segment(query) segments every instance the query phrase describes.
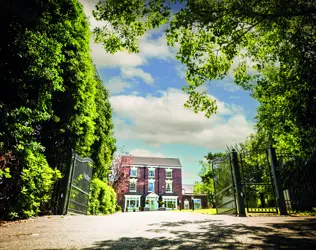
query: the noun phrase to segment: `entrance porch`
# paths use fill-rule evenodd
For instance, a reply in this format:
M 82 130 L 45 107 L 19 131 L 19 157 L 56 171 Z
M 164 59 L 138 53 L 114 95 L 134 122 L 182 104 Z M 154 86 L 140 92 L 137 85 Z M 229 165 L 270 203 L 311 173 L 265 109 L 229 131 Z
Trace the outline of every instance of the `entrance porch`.
M 151 193 L 146 196 L 145 205 L 145 210 L 155 211 L 158 210 L 158 202 L 159 196 L 155 193 L 153 192 Z

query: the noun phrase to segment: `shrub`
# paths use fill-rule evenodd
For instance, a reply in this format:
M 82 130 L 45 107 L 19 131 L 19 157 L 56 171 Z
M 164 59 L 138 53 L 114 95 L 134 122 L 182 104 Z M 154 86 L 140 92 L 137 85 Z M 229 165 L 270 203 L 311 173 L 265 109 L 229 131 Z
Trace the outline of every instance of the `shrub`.
M 122 208 L 118 205 L 116 205 L 116 207 L 115 211 L 117 212 L 121 212 L 122 210 Z
M 89 214 L 111 214 L 115 212 L 116 210 L 116 195 L 114 189 L 101 180 L 97 178 L 94 178 L 91 183 L 90 191 L 89 206 Z
M 6 204 L 6 208 L 0 209 L 4 219 L 22 219 L 37 215 L 40 211 L 42 206 L 45 206 L 50 200 L 54 184 L 61 176 L 60 171 L 50 168 L 43 153 L 40 145 L 36 143 L 32 143 L 23 149 L 23 150 L 20 154 L 20 168 L 18 167 L 11 169 L 12 178 L 5 178 L 5 186 L 9 187 L 11 194 L 15 197 L 11 197 Z

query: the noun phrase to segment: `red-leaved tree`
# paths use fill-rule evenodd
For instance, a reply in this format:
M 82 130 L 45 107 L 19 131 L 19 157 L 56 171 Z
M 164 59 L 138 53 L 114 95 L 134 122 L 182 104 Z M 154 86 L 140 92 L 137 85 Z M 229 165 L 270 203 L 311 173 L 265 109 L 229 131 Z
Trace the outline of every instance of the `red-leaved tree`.
M 111 168 L 111 173 L 109 177 L 109 185 L 112 186 L 115 191 L 117 195 L 117 200 L 119 204 L 121 203 L 125 192 L 128 191 L 129 185 L 129 173 L 130 167 L 133 161 L 133 157 L 130 153 L 124 152 L 123 147 L 121 150 L 117 151 L 114 155 Z

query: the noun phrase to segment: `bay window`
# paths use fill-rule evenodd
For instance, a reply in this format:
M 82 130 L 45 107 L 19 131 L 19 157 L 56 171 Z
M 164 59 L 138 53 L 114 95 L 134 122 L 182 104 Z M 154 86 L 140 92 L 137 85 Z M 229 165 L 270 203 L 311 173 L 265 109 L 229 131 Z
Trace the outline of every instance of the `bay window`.
M 166 209 L 167 210 L 172 210 L 177 209 L 177 200 L 178 196 L 163 196 L 162 199 L 163 197 L 164 206 Z
M 139 211 L 139 208 L 141 204 L 140 201 L 141 195 L 125 195 L 125 209 L 130 212 L 135 211 L 133 210 L 138 211 Z

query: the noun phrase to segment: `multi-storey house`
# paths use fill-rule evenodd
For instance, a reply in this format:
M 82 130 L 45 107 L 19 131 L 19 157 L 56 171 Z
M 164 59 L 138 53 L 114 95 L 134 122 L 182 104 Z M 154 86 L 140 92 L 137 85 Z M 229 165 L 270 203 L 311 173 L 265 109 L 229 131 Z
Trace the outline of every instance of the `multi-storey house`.
M 143 157 L 134 156 L 131 163 L 127 165 L 122 165 L 129 173 L 128 177 L 129 181 L 123 191 L 117 194 L 118 202 L 121 207 L 126 211 L 138 211 L 140 207 L 146 210 L 162 210 L 177 209 L 181 203 L 182 197 L 182 167 L 179 159 L 173 158 Z

